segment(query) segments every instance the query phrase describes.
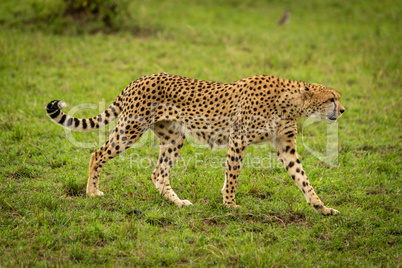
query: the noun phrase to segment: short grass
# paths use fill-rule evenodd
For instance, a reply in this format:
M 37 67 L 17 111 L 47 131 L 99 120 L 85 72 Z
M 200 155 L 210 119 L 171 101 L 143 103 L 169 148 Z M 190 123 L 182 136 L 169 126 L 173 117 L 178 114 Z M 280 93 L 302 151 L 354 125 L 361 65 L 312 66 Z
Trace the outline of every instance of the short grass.
M 107 35 L 103 33 L 90 34 L 76 25 L 52 24 L 31 20 L 36 14 L 55 7 L 53 1 L 23 1 L 17 5 L 11 0 L 2 0 L 0 7 L 0 266 L 63 266 L 67 265 L 146 266 L 324 266 L 396 267 L 400 265 L 402 253 L 401 184 L 401 39 L 401 1 L 268 1 L 155 1 L 132 1 L 128 10 L 137 29 L 148 29 L 134 32 L 126 30 Z M 330 165 L 320 161 L 311 151 L 324 152 L 326 144 L 327 124 L 310 124 L 298 138 L 298 146 L 305 170 L 319 195 L 326 204 L 341 211 L 342 216 L 324 217 L 312 211 L 267 144 L 248 148 L 237 196 L 241 209 L 235 210 L 223 208 L 220 190 L 223 183 L 225 150 L 210 150 L 187 141 L 181 158 L 171 173 L 171 182 L 178 195 L 193 202 L 193 207 L 179 209 L 161 197 L 149 179 L 158 155 L 157 140 L 150 134 L 145 136 L 137 146 L 106 165 L 101 176 L 101 188 L 106 195 L 100 198 L 85 198 L 85 187 L 90 154 L 104 141 L 104 133 L 74 133 L 71 137 L 46 117 L 44 106 L 52 99 L 63 99 L 73 108 L 80 104 L 93 104 L 92 108 L 76 112 L 77 117 L 95 115 L 113 100 L 128 83 L 141 76 L 162 71 L 201 79 L 230 82 L 256 74 L 270 74 L 285 78 L 320 83 L 339 90 L 347 111 L 338 123 L 338 159 Z M 286 8 L 291 9 L 291 22 L 278 28 L 276 22 Z M 74 141 L 86 144 L 85 148 L 75 145 Z

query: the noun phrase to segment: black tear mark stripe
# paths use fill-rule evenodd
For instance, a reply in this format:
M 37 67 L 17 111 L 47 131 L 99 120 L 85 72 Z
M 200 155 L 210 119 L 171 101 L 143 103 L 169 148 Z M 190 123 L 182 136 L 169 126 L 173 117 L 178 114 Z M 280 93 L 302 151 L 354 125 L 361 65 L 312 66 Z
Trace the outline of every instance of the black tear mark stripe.
M 337 105 L 334 99 L 332 101 L 334 104 L 333 116 L 337 115 L 336 114 L 337 109 Z
M 333 112 L 327 117 L 332 118 L 336 116 L 337 106 L 337 105 L 334 99 L 332 99 L 333 104 L 334 102 L 334 107 Z

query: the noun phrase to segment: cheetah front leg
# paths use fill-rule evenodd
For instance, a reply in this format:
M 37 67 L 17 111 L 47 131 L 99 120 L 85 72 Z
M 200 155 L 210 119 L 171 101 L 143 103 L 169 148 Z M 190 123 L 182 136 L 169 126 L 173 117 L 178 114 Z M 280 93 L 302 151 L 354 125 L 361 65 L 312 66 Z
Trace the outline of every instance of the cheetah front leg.
M 244 141 L 244 135 L 235 135 L 231 134 L 229 138 L 229 148 L 227 157 L 226 166 L 225 182 L 221 192 L 223 196 L 223 200 L 224 204 L 228 207 L 232 207 L 236 208 L 237 207 L 235 199 L 235 193 L 237 188 L 238 182 L 237 180 L 239 175 L 243 156 L 246 148 L 246 144 Z
M 285 136 L 285 137 L 281 139 L 277 139 L 275 145 L 278 158 L 285 166 L 288 173 L 292 178 L 295 182 L 298 187 L 303 193 L 308 203 L 312 205 L 315 210 L 320 212 L 324 215 L 336 215 L 341 213 L 334 209 L 326 207 L 316 194 L 304 171 L 300 161 L 297 156 L 296 149 L 296 133 L 293 133 L 293 137 L 290 138 Z

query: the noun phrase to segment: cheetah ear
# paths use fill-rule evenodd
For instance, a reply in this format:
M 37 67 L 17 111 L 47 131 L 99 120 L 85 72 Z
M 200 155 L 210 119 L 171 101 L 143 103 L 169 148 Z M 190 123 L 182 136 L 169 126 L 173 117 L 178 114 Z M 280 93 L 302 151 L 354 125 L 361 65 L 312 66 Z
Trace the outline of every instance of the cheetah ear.
M 313 94 L 309 88 L 307 87 L 301 87 L 299 90 L 302 95 L 304 101 L 305 100 L 309 99 L 311 98 Z

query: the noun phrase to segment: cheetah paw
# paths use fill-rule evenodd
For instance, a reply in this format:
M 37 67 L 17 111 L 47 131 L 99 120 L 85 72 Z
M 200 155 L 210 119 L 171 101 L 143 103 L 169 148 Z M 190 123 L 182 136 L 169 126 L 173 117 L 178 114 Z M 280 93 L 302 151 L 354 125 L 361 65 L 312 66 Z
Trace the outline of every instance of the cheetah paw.
M 331 215 L 340 215 L 340 212 L 337 210 L 330 208 L 331 212 Z
M 95 192 L 89 193 L 86 194 L 91 197 L 96 196 L 102 196 L 105 194 L 103 192 L 99 191 Z
M 241 206 L 234 204 L 223 204 L 228 208 L 239 209 Z
M 340 215 L 340 212 L 337 210 L 330 208 L 326 208 L 326 210 L 322 211 L 322 214 L 326 216 L 333 215 L 331 216 Z
M 176 205 L 180 208 L 187 206 L 191 206 L 193 205 L 190 201 L 186 200 L 183 200 L 177 199 L 173 201 Z
M 187 206 L 193 206 L 193 205 L 190 201 L 186 200 L 182 200 L 182 207 Z

